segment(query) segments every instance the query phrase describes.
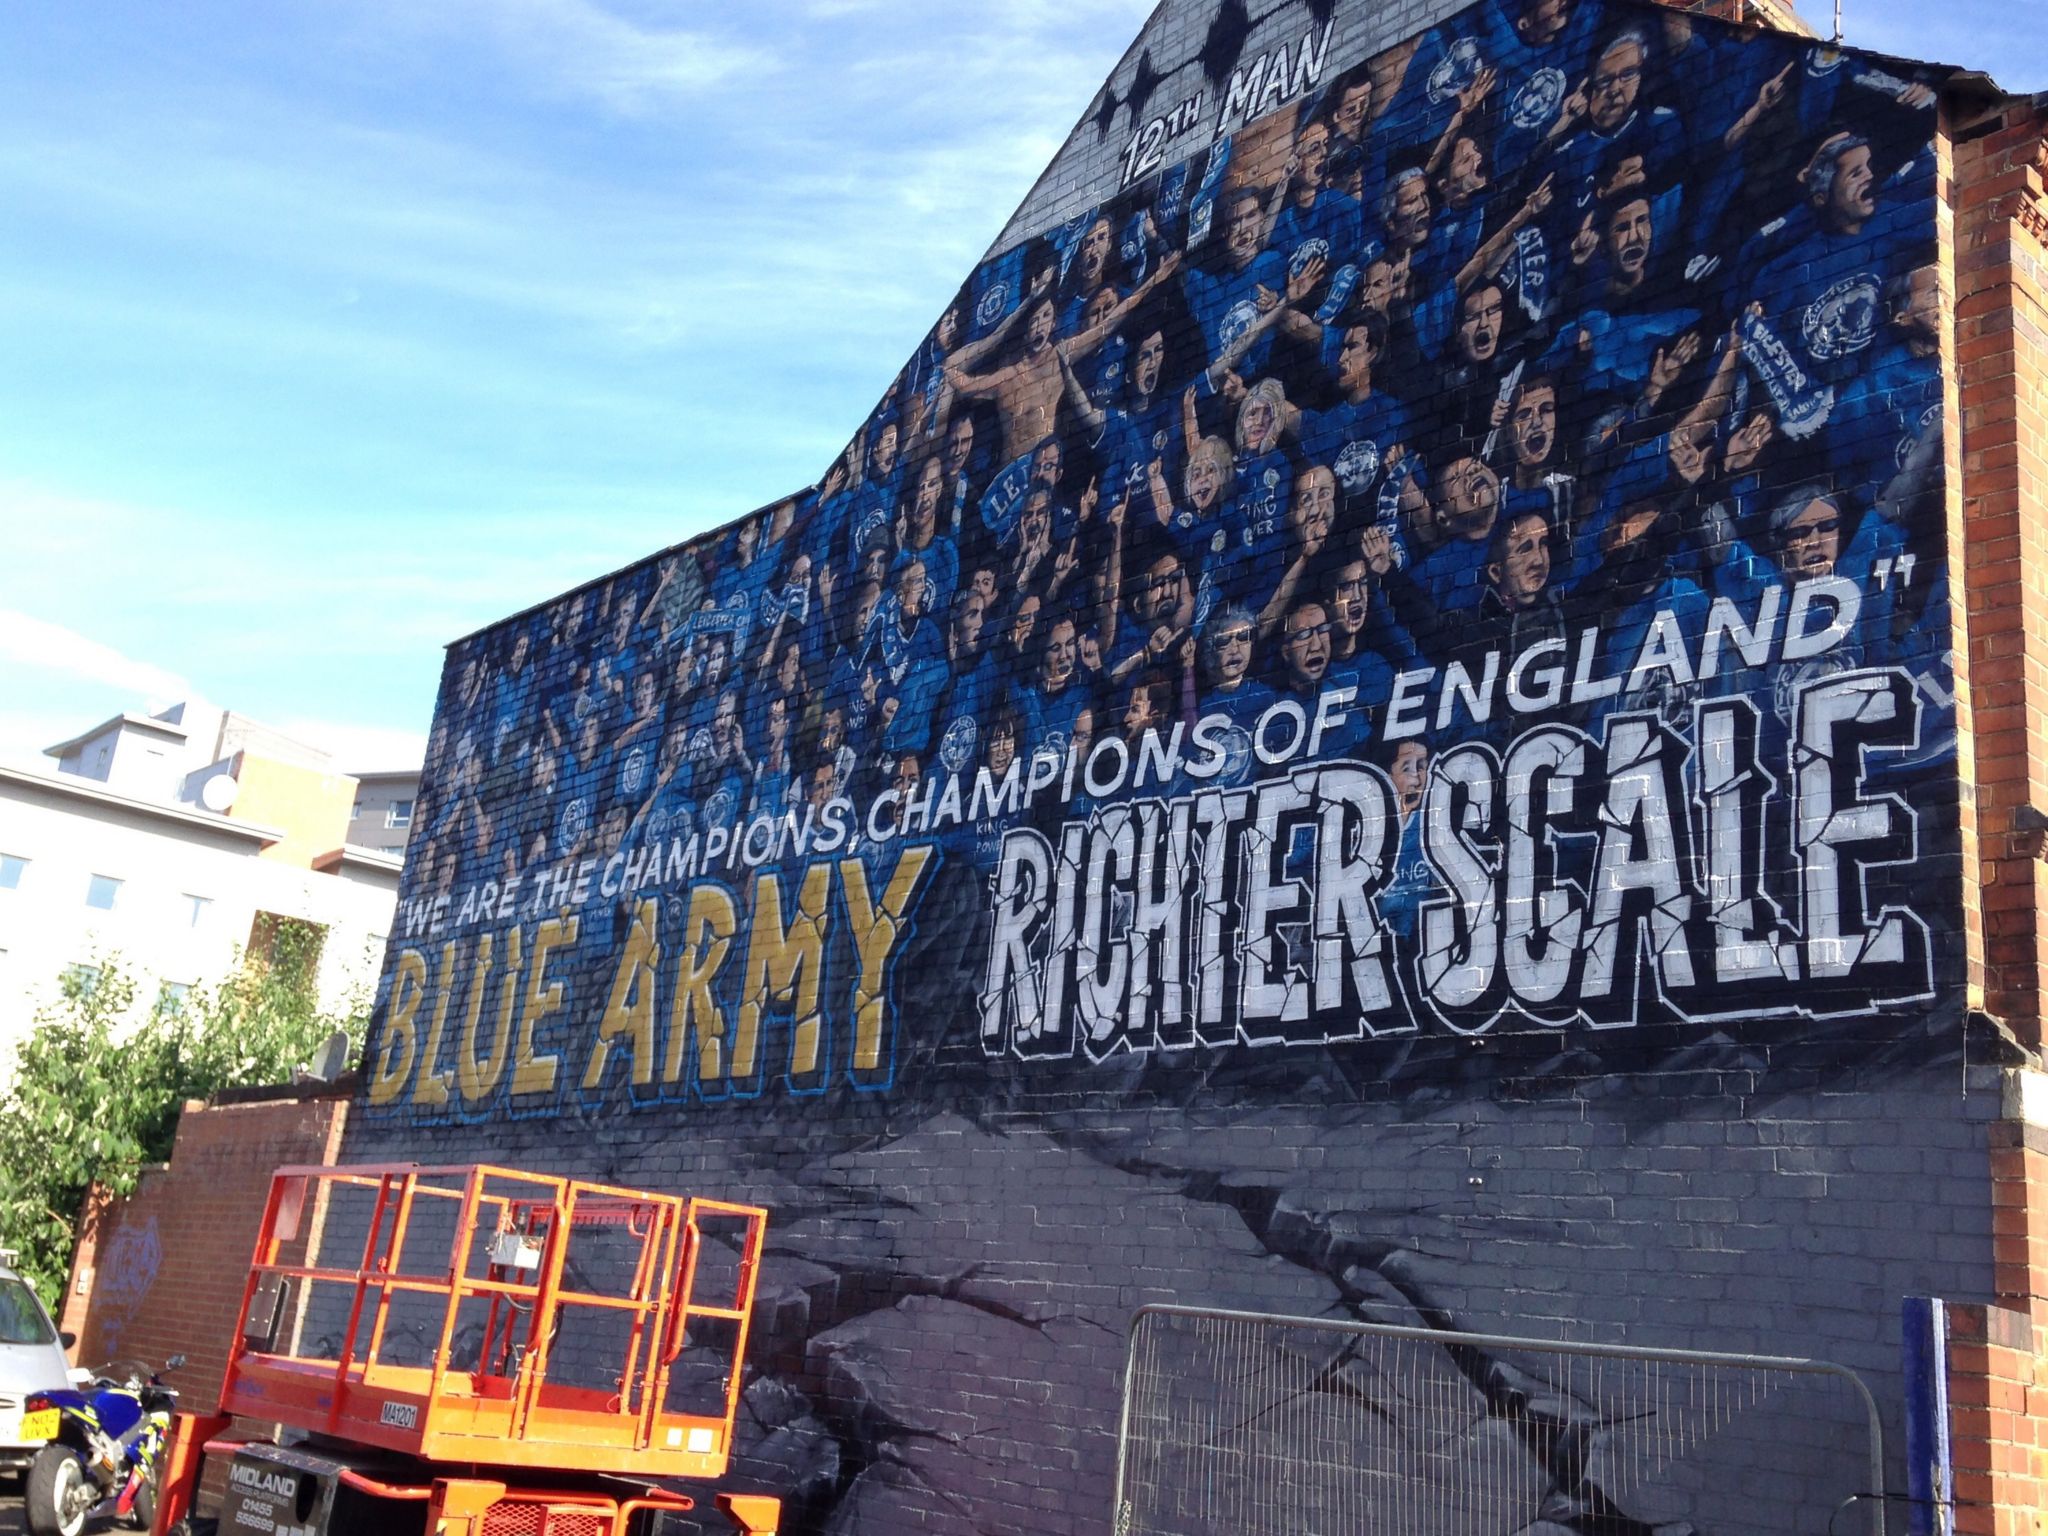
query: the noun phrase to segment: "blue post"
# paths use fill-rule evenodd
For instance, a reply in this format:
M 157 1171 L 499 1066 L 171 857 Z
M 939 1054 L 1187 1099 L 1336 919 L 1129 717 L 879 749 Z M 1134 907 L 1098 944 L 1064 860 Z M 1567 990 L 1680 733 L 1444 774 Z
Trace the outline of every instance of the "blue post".
M 1905 1419 L 1910 1536 L 1953 1536 L 1953 1481 L 1948 1404 L 1946 1305 L 1940 1299 L 1909 1297 L 1902 1304 L 1903 1359 L 1905 1382 Z

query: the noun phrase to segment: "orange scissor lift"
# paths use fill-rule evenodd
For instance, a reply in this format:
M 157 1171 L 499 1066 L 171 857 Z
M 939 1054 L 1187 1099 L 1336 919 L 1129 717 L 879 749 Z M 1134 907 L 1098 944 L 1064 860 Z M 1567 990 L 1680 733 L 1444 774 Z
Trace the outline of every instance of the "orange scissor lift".
M 715 1480 L 726 1472 L 767 1211 L 753 1206 L 636 1191 L 488 1166 L 283 1167 L 274 1174 L 215 1413 L 178 1415 L 164 1460 L 153 1532 L 166 1536 L 189 1518 L 206 1458 L 230 1457 L 219 1529 L 280 1531 L 302 1536 L 640 1536 L 694 1500 L 655 1479 Z M 716 1502 L 739 1531 L 774 1536 L 779 1500 L 722 1491 Z M 271 1440 L 234 1431 L 235 1419 L 282 1426 Z

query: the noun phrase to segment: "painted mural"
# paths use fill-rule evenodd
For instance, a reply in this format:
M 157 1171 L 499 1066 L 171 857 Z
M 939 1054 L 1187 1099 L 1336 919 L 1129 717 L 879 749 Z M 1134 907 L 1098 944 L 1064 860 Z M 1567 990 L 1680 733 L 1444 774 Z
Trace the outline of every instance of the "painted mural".
M 1945 503 L 1934 73 L 1621 0 L 1483 0 L 1388 48 L 1391 6 L 1186 0 L 1156 14 L 996 253 L 974 270 L 842 455 L 804 492 L 452 648 L 347 1159 L 488 1160 L 757 1201 L 773 1209 L 734 1483 L 781 1494 L 790 1532 L 1097 1532 L 1109 1515 L 1123 1338 L 1143 1301 L 1834 1358 L 1865 1372 L 1896 1414 L 1896 1296 L 1984 1289 L 1989 1218 L 1944 1194 L 1982 1173 L 1993 1093 L 1965 1093 L 1960 860 Z M 1347 1381 L 1328 1407 L 1409 1425 L 1414 1445 L 1507 1478 L 1510 1529 L 1534 1535 L 1822 1529 L 1859 1477 L 1855 1430 L 1758 1415 L 1633 1483 L 1608 1439 L 1616 1408 L 1504 1358 L 1447 1350 L 1448 1442 L 1400 1382 Z
M 1831 47 L 1589 0 L 1491 0 L 1401 49 L 1337 69 L 1331 17 L 1135 126 L 1102 204 L 978 267 L 842 458 L 804 494 L 453 649 L 376 1048 L 374 1102 L 421 1116 L 543 1112 L 575 1096 L 705 1100 L 896 1086 L 905 1032 L 968 1021 L 985 1056 L 1023 1062 L 1348 1045 L 1365 1055 L 1416 1036 L 1846 1015 L 1928 1000 L 1949 953 L 1955 914 L 1926 876 L 1954 840 L 1931 86 Z

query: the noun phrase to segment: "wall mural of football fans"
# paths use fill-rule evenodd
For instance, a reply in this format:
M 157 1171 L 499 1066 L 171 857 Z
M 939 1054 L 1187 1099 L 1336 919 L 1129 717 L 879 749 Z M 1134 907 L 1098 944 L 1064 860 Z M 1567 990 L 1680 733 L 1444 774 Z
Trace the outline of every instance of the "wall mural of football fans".
M 1068 198 L 973 271 L 857 435 L 810 489 L 452 648 L 348 1158 L 493 1159 L 762 1200 L 778 1213 L 742 1430 L 750 1476 L 788 1496 L 789 1530 L 1088 1531 L 1107 1507 L 1122 1330 L 1141 1299 L 1815 1354 L 1894 1380 L 1897 1327 L 1858 1295 L 1983 1291 L 1990 1239 L 1928 1192 L 1994 1094 L 1951 1099 L 1964 1022 L 1959 828 L 1933 71 L 1629 0 L 1482 0 L 1389 49 L 1383 8 L 1315 0 L 1176 0 L 1156 15 L 1032 198 Z M 1561 1398 L 1554 1445 L 1527 1455 L 1531 1529 L 1680 1529 L 1602 1523 L 1622 1495 L 1556 1449 L 1598 1432 Z M 1774 1437 L 1761 1429 L 1696 1488 L 1691 1530 L 1754 1530 Z M 1810 1224 L 1815 1183 L 1837 1213 L 1910 1207 L 1943 1241 L 1858 1249 L 1854 1214 Z M 1508 1373 L 1472 1369 L 1474 1424 L 1521 1402 Z M 1038 1384 L 991 1396 L 983 1361 L 998 1357 Z
M 904 1010 L 892 970 L 920 929 L 935 933 L 989 1055 L 1064 1058 L 1688 1020 L 1858 1013 L 1929 998 L 1954 925 L 1924 877 L 1954 837 L 1935 218 L 1930 85 L 1822 45 L 1595 0 L 1488 3 L 1399 50 L 1337 69 L 1331 21 L 1138 133 L 1101 205 L 982 264 L 815 489 L 455 648 L 433 738 L 431 818 L 414 854 L 383 1036 L 381 1096 L 422 1112 L 628 1088 L 657 1096 L 892 1082 Z M 467 999 L 460 1039 L 436 1024 L 453 993 Z

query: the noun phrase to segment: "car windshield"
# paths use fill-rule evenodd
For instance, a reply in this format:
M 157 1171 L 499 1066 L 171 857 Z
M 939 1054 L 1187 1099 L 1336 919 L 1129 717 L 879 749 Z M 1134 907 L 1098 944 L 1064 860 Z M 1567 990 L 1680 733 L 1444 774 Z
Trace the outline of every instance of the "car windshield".
M 18 1279 L 0 1276 L 0 1345 L 46 1345 L 55 1342 L 55 1334 L 49 1319 L 28 1287 Z

